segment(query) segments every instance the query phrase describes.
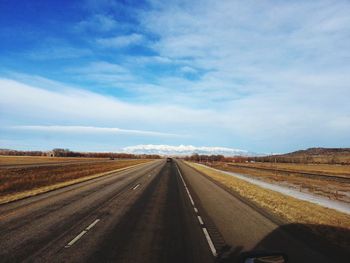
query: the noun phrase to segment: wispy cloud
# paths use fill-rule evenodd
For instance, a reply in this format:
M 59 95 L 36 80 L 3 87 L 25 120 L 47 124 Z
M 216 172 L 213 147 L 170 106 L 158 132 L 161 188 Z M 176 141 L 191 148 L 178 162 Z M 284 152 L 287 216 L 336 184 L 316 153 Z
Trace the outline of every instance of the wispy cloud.
M 159 39 L 152 47 L 162 56 L 167 56 L 173 59 L 190 58 L 187 66 L 208 71 L 197 81 L 189 84 L 189 90 L 202 92 L 208 94 L 207 99 L 211 98 L 216 99 L 232 97 L 243 94 L 282 92 L 288 96 L 288 92 L 296 87 L 291 83 L 289 77 L 292 72 L 296 80 L 311 74 L 310 82 L 297 86 L 301 89 L 309 90 L 321 83 L 321 79 L 332 74 L 337 71 L 340 78 L 346 78 L 349 67 L 348 59 L 349 55 L 346 46 L 349 41 L 347 36 L 350 29 L 347 23 L 342 23 L 348 19 L 349 3 L 342 1 L 336 3 L 325 1 L 314 2 L 282 3 L 268 2 L 263 4 L 255 1 L 238 2 L 234 1 L 217 3 L 209 0 L 189 3 L 182 5 L 176 1 L 166 5 L 158 2 L 154 2 L 155 8 L 150 12 L 145 12 L 141 18 L 141 24 L 145 26 L 147 30 L 157 35 Z M 333 81 L 322 82 L 330 86 L 334 85 Z M 336 85 L 342 83 L 337 80 Z M 350 83 L 348 78 L 345 83 Z
M 67 59 L 71 59 L 84 57 L 91 56 L 92 54 L 91 50 L 90 50 L 86 48 L 78 48 L 67 46 L 48 46 L 41 49 L 40 49 L 28 52 L 24 55 L 27 57 L 34 60 L 48 60 Z
M 139 44 L 144 40 L 144 36 L 140 34 L 132 33 L 134 34 L 118 36 L 110 38 L 103 38 L 97 39 L 97 43 L 102 46 L 104 47 L 113 48 L 118 48 L 125 47 L 133 45 Z
M 184 66 L 180 68 L 181 71 L 185 73 L 197 73 L 197 70 L 191 67 L 187 66 Z
M 170 106 L 165 103 L 161 104 L 147 105 L 127 103 L 110 96 L 105 96 L 84 90 L 62 85 L 65 88 L 51 90 L 50 88 L 38 87 L 7 79 L 0 79 L 1 91 L 0 101 L 4 115 L 0 115 L 3 119 L 6 115 L 6 120 L 17 119 L 25 119 L 25 116 L 30 119 L 39 122 L 46 122 L 54 120 L 58 122 L 72 123 L 78 119 L 82 122 L 101 122 L 108 123 L 108 127 L 117 122 L 123 126 L 134 127 L 138 126 L 147 127 L 162 127 L 162 133 L 167 126 L 173 130 L 183 130 L 185 126 L 177 125 L 182 124 L 198 125 L 206 123 L 210 120 L 220 120 L 214 112 L 206 111 L 198 111 L 182 107 Z M 208 119 L 204 120 L 199 117 L 206 113 Z M 179 134 L 175 132 L 163 132 L 168 133 Z M 51 82 L 47 81 L 49 87 Z
M 96 31 L 100 31 L 105 32 L 110 31 L 118 27 L 118 23 L 113 17 L 109 15 L 96 14 L 91 16 L 88 19 L 80 21 L 75 27 L 76 30 L 80 31 L 85 30 Z
M 39 125 L 20 125 L 18 126 L 10 126 L 9 128 L 11 129 L 29 131 L 43 132 L 62 133 L 76 133 L 83 134 L 87 133 L 96 134 L 126 134 L 133 135 L 154 136 L 177 137 L 181 137 L 181 135 L 175 134 L 167 133 L 152 131 L 136 130 L 122 129 L 114 127 L 105 127 L 83 126 L 69 126 L 51 125 L 47 126 Z
M 121 66 L 117 64 L 103 61 L 94 61 L 96 62 L 91 62 L 87 65 L 84 67 L 77 68 L 76 67 L 75 72 L 80 73 L 84 73 L 88 74 L 95 73 L 111 73 L 115 74 L 126 73 L 128 72 L 128 70 Z
M 121 86 L 123 87 L 122 83 L 129 81 L 135 80 L 135 76 L 126 68 L 118 64 L 106 62 L 107 61 L 95 61 L 79 67 L 70 68 L 66 69 L 66 72 L 72 74 L 75 79 L 83 79 L 92 81 L 97 83 L 114 87 L 115 86 Z

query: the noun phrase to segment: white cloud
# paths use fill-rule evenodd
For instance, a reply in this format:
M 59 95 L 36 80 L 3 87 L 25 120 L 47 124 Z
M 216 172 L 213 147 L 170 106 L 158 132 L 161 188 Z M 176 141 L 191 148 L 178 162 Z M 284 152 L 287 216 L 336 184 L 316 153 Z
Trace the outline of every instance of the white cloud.
M 349 126 L 342 123 L 349 119 L 346 90 L 343 90 L 342 101 L 338 100 L 338 104 L 333 106 L 332 96 L 340 96 L 331 91 L 324 96 L 311 103 L 312 93 L 304 93 L 306 97 L 300 96 L 300 92 L 285 94 L 277 93 L 272 96 L 264 93 L 239 99 L 230 105 L 224 105 L 220 108 L 212 109 L 193 109 L 179 105 L 168 105 L 168 101 L 160 99 L 153 103 L 128 103 L 121 101 L 114 97 L 102 95 L 67 86 L 39 78 L 40 88 L 35 85 L 35 80 L 31 79 L 31 85 L 27 85 L 17 81 L 6 79 L 0 79 L 1 93 L 0 99 L 1 111 L 0 121 L 3 127 L 8 126 L 31 126 L 35 125 L 50 126 L 125 127 L 129 130 L 154 131 L 165 134 L 178 134 L 185 137 L 173 137 L 177 143 L 191 143 L 202 144 L 206 143 L 223 145 L 236 142 L 248 149 L 258 149 L 256 145 L 260 146 L 262 150 L 255 150 L 261 152 L 268 152 L 271 146 L 280 150 L 298 143 L 303 147 L 306 139 L 307 146 L 320 145 L 326 145 L 331 146 L 345 141 L 350 131 Z M 164 93 L 163 98 L 170 95 Z M 163 141 L 170 144 L 172 141 Z M 275 147 L 279 144 L 281 148 Z
M 67 46 L 46 46 L 42 48 L 42 49 L 29 52 L 28 51 L 25 55 L 29 58 L 35 60 L 47 60 L 66 59 L 70 59 L 84 57 L 91 56 L 92 54 L 91 50 L 84 48 L 78 48 Z
M 141 23 L 146 29 L 159 37 L 159 41 L 151 46 L 162 56 L 167 56 L 173 59 L 189 58 L 190 62 L 186 66 L 209 71 L 196 82 L 190 85 L 190 90 L 203 90 L 211 98 L 217 98 L 218 93 L 222 93 L 222 98 L 234 97 L 243 92 L 247 93 L 276 91 L 281 92 L 287 92 L 292 89 L 288 78 L 282 78 L 294 72 L 295 81 L 306 75 L 314 75 L 309 83 L 304 83 L 300 88 L 308 91 L 310 82 L 314 85 L 322 82 L 322 78 L 337 72 L 339 77 L 347 79 L 345 83 L 349 83 L 348 73 L 349 67 L 348 59 L 349 55 L 348 43 L 350 27 L 347 22 L 350 6 L 347 2 L 341 1 L 334 2 L 330 1 L 286 3 L 247 1 L 241 2 L 235 1 L 219 2 L 209 0 L 205 1 L 181 3 L 176 0 L 170 4 L 163 4 L 159 2 L 153 2 L 155 8 L 150 12 L 146 12 L 140 16 Z M 332 80 L 322 84 L 334 87 Z M 331 27 L 331 32 L 327 30 L 320 30 L 320 27 Z
M 111 126 L 115 123 L 119 123 L 123 126 L 134 127 L 140 126 L 145 127 L 160 127 L 162 133 L 167 126 L 175 130 L 180 130 L 189 125 L 204 125 L 211 120 L 221 121 L 214 112 L 203 110 L 199 111 L 177 106 L 164 104 L 155 104 L 147 105 L 128 103 L 121 101 L 114 97 L 101 95 L 80 89 L 67 87 L 53 90 L 42 88 L 7 79 L 0 79 L 1 92 L 0 101 L 2 108 L 1 118 L 21 120 L 26 119 L 36 123 L 54 121 L 57 123 L 74 123 L 77 119 L 81 122 L 95 123 L 102 122 L 106 124 L 102 126 Z M 207 119 L 200 118 L 203 114 L 207 116 Z M 179 134 L 176 132 L 167 132 L 163 133 Z M 50 84 L 50 80 L 46 83 Z
M 143 64 L 162 64 L 176 64 L 180 62 L 177 60 L 171 59 L 167 57 L 161 56 L 131 56 L 133 57 L 128 56 L 124 59 L 131 64 L 130 65 L 130 66 L 134 66 L 136 62 L 138 64 L 136 65 Z
M 69 68 L 65 70 L 69 73 L 73 73 L 73 78 L 80 80 L 88 80 L 93 81 L 99 84 L 111 86 L 124 86 L 120 84 L 129 81 L 135 80 L 135 76 L 126 68 L 118 64 L 101 61 L 97 61 L 93 62 L 88 63 L 90 64 L 79 66 L 81 67 Z
M 221 154 L 227 156 L 242 155 L 246 155 L 249 153 L 244 150 L 236 149 L 225 147 L 212 147 L 204 146 L 198 147 L 191 145 L 181 145 L 177 146 L 165 145 L 155 145 L 149 144 L 147 145 L 139 145 L 124 147 L 122 150 L 129 153 L 150 154 L 173 155 L 189 155 L 194 153 L 211 155 L 212 154 Z
M 184 66 L 180 68 L 181 71 L 185 73 L 190 73 L 194 74 L 192 73 L 197 73 L 197 70 L 191 67 L 187 66 Z
M 104 47 L 115 48 L 127 47 L 127 46 L 139 44 L 144 41 L 144 36 L 140 34 L 132 33 L 134 34 L 118 36 L 110 38 L 101 38 L 97 40 L 97 43 Z
M 20 125 L 18 126 L 12 126 L 7 128 L 18 130 L 31 131 L 42 132 L 65 133 L 78 133 L 83 134 L 87 133 L 96 134 L 121 134 L 140 135 L 149 136 L 181 137 L 181 135 L 175 134 L 152 131 L 136 130 L 122 129 L 114 127 L 105 127 L 83 126 L 71 126 L 51 125 L 47 126 L 39 125 Z
M 121 66 L 117 64 L 107 62 L 103 61 L 94 61 L 96 62 L 91 62 L 87 65 L 82 67 L 76 68 L 73 70 L 72 71 L 79 73 L 91 74 L 96 73 L 111 73 L 115 74 L 126 73 L 128 72 L 128 70 Z
M 230 124 L 224 124 L 225 128 L 244 137 L 249 137 L 257 143 L 267 139 L 274 139 L 274 143 L 285 144 L 301 143 L 331 144 L 330 140 L 339 145 L 349 137 L 344 133 L 348 126 L 340 123 L 348 118 L 350 90 L 349 63 L 350 52 L 348 48 L 350 28 L 349 19 L 350 5 L 348 1 L 284 2 L 267 1 L 263 3 L 258 1 L 219 1 L 206 0 L 192 2 L 174 1 L 170 4 L 157 1 L 152 2 L 154 9 L 140 14 L 140 24 L 145 26 L 146 30 L 156 35 L 159 40 L 151 46 L 161 56 L 166 56 L 173 60 L 188 59 L 187 67 L 198 69 L 202 74 L 198 79 L 190 81 L 180 76 L 159 77 L 160 85 L 177 91 L 176 97 L 186 96 L 192 100 L 184 100 L 194 105 L 203 105 L 208 108 L 215 108 L 218 113 L 228 117 Z M 329 139 L 336 137 L 343 139 Z
M 104 32 L 110 31 L 116 28 L 117 28 L 118 24 L 116 20 L 111 16 L 109 15 L 95 14 L 88 18 L 88 19 L 80 21 L 75 27 L 75 29 L 80 31 L 83 30 L 103 31 Z

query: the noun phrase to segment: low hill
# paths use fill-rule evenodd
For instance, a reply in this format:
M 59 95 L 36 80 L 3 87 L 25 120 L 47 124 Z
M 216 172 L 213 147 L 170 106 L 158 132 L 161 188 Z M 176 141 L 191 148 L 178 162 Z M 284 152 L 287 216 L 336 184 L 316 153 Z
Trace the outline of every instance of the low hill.
M 293 152 L 285 154 L 283 155 L 286 156 L 290 156 L 309 155 L 340 155 L 338 154 L 345 155 L 350 155 L 350 148 L 323 148 L 320 147 L 316 148 L 309 148 L 305 150 L 300 150 Z
M 311 148 L 304 150 L 299 150 L 294 152 L 272 156 L 268 156 L 268 158 L 277 158 L 277 161 L 282 162 L 290 162 L 313 163 L 318 163 L 341 164 L 350 164 L 350 148 L 325 148 L 320 147 L 316 148 Z

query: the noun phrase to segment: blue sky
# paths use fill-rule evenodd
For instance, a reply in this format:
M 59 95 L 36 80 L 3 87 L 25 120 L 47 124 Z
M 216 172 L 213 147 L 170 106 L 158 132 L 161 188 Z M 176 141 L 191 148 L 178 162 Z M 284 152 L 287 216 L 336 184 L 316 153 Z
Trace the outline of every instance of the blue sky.
M 285 152 L 307 147 L 350 147 L 350 1 L 344 1 L 155 1 L 92 1 L 3 1 L 0 5 L 0 148 L 27 149 L 48 149 L 59 147 L 88 151 L 116 151 L 134 145 L 187 145 L 232 148 L 264 153 Z

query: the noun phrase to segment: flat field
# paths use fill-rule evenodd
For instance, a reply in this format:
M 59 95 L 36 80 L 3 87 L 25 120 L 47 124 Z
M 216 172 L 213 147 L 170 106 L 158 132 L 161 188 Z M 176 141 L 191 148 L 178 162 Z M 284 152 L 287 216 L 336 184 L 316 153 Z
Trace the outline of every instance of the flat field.
M 74 157 L 57 157 L 35 156 L 0 156 L 0 166 L 5 165 L 17 165 L 32 164 L 59 163 L 69 162 L 94 161 L 98 161 L 105 160 L 107 159 L 100 158 L 96 158 Z
M 322 196 L 331 199 L 350 203 L 350 183 L 336 180 L 336 178 L 331 178 L 333 176 L 337 176 L 346 177 L 348 172 L 349 166 L 347 165 L 335 165 L 319 164 L 315 165 L 299 164 L 281 164 L 277 163 L 277 166 L 275 164 L 263 163 L 229 163 L 216 162 L 208 164 L 208 165 L 216 169 L 239 173 L 246 175 L 265 181 L 277 184 L 296 189 L 302 192 L 307 192 Z M 305 172 L 310 172 L 314 174 L 328 175 L 325 178 L 310 177 L 303 174 Z M 291 170 L 291 174 L 287 172 Z M 277 167 L 277 170 L 273 168 Z M 269 168 L 266 170 L 263 168 Z
M 230 163 L 229 165 L 233 166 L 237 166 L 241 167 L 241 166 L 253 168 L 276 169 L 286 171 L 297 172 L 310 173 L 321 174 L 325 174 L 330 176 L 334 175 L 335 176 L 342 176 L 350 178 L 350 165 L 323 164 L 309 164 L 287 163 L 277 163 L 259 162 L 254 163 Z
M 0 203 L 3 203 L 29 196 L 54 189 L 100 176 L 108 172 L 147 162 L 152 161 L 147 159 L 136 159 L 132 160 L 109 160 L 94 162 L 78 162 L 78 161 L 63 165 L 60 161 L 55 164 L 45 164 L 25 166 L 0 167 Z M 24 157 L 19 157 L 18 160 L 11 160 L 12 163 L 20 164 Z M 31 161 L 37 162 L 37 159 Z M 42 160 L 47 161 L 44 158 Z

